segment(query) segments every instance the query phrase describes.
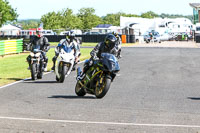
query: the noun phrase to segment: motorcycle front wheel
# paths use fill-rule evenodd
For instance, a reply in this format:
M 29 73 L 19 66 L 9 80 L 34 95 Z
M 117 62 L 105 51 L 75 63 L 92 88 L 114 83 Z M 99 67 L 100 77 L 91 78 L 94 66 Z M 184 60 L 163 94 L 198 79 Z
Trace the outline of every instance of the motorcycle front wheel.
M 34 62 L 31 66 L 31 74 L 32 80 L 36 80 L 37 76 L 36 69 L 36 64 Z
M 86 95 L 86 93 L 79 83 L 78 80 L 75 87 L 75 92 L 77 95 L 78 96 L 82 96 Z
M 103 98 L 105 96 L 109 89 L 111 84 L 111 79 L 104 76 L 102 78 L 96 82 L 95 95 L 97 98 Z
M 62 66 L 62 72 L 61 70 L 59 82 L 62 83 L 64 82 L 67 69 L 67 66 L 65 65 Z
M 37 75 L 38 80 L 39 79 L 42 79 L 43 75 L 43 68 L 42 67 L 38 68 L 40 69 Z

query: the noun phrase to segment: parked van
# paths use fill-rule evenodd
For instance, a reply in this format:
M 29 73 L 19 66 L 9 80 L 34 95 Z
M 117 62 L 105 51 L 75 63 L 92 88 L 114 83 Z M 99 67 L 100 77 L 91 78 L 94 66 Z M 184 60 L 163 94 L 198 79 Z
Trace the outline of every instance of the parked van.
M 80 30 L 69 30 L 72 31 L 73 31 L 75 35 L 82 35 L 82 31 Z M 66 35 L 69 31 L 64 31 L 59 34 L 61 35 Z
M 43 35 L 55 35 L 55 33 L 51 30 L 42 30 Z

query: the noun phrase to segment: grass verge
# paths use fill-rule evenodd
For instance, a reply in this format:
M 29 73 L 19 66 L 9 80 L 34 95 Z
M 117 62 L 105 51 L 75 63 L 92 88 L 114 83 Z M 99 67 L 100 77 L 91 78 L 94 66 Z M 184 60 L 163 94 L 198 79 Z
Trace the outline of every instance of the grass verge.
M 30 70 L 27 70 L 28 66 L 28 64 L 26 61 L 26 57 L 30 54 L 28 53 L 21 53 L 23 54 L 7 55 L 2 58 L 0 58 L 0 86 L 2 86 L 16 81 L 24 79 L 30 77 Z M 55 54 L 54 51 L 54 49 L 50 49 L 47 55 L 49 59 L 48 66 L 48 71 L 50 71 L 53 64 L 52 59 Z M 81 51 L 81 60 L 84 60 L 90 57 L 90 55 L 89 54 L 92 49 L 86 48 L 82 48 Z
M 81 45 L 82 47 L 87 46 L 93 47 L 97 45 L 99 43 L 82 43 Z M 131 46 L 136 45 L 139 43 L 124 43 L 123 42 L 122 47 L 128 47 Z M 50 42 L 50 45 L 53 46 L 57 46 L 59 42 Z

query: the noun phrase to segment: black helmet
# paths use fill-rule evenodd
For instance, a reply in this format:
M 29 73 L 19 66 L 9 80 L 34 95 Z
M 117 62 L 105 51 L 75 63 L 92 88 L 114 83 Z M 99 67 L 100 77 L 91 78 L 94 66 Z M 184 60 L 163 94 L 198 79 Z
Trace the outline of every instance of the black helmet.
M 119 35 L 114 31 L 111 33 L 115 36 Z
M 114 47 L 117 41 L 117 39 L 114 35 L 110 34 L 109 34 L 105 37 L 105 41 L 104 41 L 107 47 L 109 47 L 111 49 Z
M 36 35 L 37 37 L 41 37 L 42 35 L 42 31 L 37 29 L 36 31 Z
M 112 33 L 118 40 L 119 36 L 118 33 L 114 31 Z

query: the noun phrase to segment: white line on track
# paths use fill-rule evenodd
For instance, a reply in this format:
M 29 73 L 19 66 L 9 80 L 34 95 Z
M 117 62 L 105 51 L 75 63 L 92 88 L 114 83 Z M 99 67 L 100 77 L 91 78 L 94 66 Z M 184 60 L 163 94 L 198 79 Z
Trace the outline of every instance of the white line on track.
M 112 122 L 105 122 L 89 121 L 79 121 L 67 120 L 63 120 L 47 119 L 42 119 L 30 118 L 26 118 L 10 117 L 6 117 L 0 116 L 0 119 L 9 120 L 27 121 L 43 122 L 47 122 L 62 123 L 70 123 L 87 124 L 95 124 L 110 125 L 114 125 L 131 126 L 139 126 L 156 127 L 171 127 L 188 128 L 200 128 L 200 125 L 181 125 L 165 124 L 148 124 L 132 123 L 128 123 Z
M 0 88 L 1 89 L 8 87 L 21 82 L 31 79 L 32 78 L 28 78 L 21 80 L 8 84 L 1 87 Z M 53 71 L 48 72 L 44 73 L 44 75 L 51 73 Z
M 6 85 L 0 87 L 0 89 L 2 89 L 13 85 L 30 79 L 32 78 L 28 78 L 26 79 L 20 80 Z M 54 72 L 52 71 L 44 73 L 44 75 Z M 84 62 L 85 60 L 78 63 L 79 64 L 80 64 Z

